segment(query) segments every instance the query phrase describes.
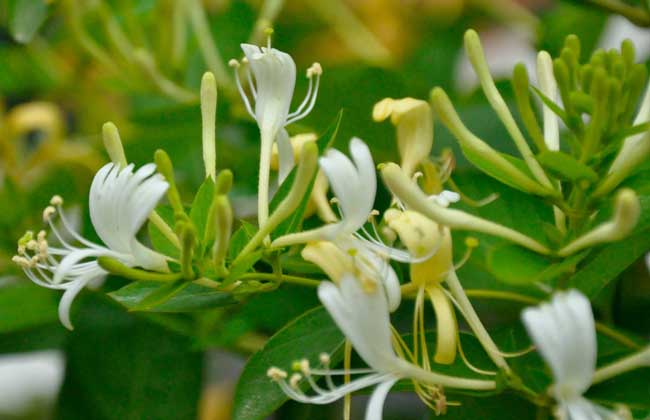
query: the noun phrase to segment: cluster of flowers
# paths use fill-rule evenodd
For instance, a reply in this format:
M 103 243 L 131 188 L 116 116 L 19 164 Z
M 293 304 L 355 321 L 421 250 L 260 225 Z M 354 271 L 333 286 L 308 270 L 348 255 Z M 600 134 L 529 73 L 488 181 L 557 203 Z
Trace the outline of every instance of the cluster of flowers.
M 331 148 L 318 161 L 320 173 L 311 194 L 322 218 L 328 222 L 323 226 L 264 240 L 264 246 L 276 249 L 296 245 L 302 246 L 301 257 L 321 268 L 330 279 L 318 285 L 318 297 L 368 369 L 333 369 L 329 354 L 320 355 L 320 366 L 313 368 L 307 360 L 298 361 L 292 374 L 278 367 L 269 367 L 268 374 L 289 397 L 305 403 L 326 404 L 367 387 L 376 386 L 367 406 L 366 419 L 381 419 L 384 399 L 395 382 L 408 379 L 423 402 L 437 413 L 446 411 L 445 388 L 488 391 L 497 389 L 496 372 L 481 371 L 488 379 L 461 378 L 436 372 L 427 347 L 423 300 L 428 297 L 437 316 L 435 364 L 453 364 L 459 347 L 456 307 L 499 370 L 507 375 L 512 373 L 505 359 L 476 314 L 455 272 L 479 242 L 468 238 L 466 258 L 455 264 L 452 257 L 452 229 L 476 231 L 498 236 L 542 254 L 551 253 L 544 245 L 510 228 L 450 207 L 461 195 L 441 188 L 453 166 L 448 159 L 432 160 L 433 122 L 430 104 L 419 99 L 384 99 L 375 105 L 372 117 L 378 122 L 389 118 L 396 127 L 401 162 L 379 165 L 382 179 L 393 195 L 393 201 L 380 219 L 374 205 L 377 186 L 376 167 L 367 144 L 355 137 L 349 143 L 350 156 Z M 64 215 L 61 198 L 55 197 L 43 216 L 61 246 L 49 246 L 44 232 L 26 234 L 19 242 L 19 253 L 14 259 L 34 282 L 45 287 L 66 290 L 60 304 L 61 322 L 71 329 L 69 309 L 73 299 L 84 286 L 101 281 L 108 273 L 99 260 L 108 256 L 126 266 L 167 273 L 169 257 L 145 247 L 135 237 L 147 219 L 160 224 L 154 209 L 170 186 L 169 179 L 156 173 L 155 164 L 146 165 L 136 171 L 127 162 L 116 134 L 106 126 L 107 147 L 114 162 L 103 167 L 95 177 L 90 190 L 89 204 L 92 223 L 105 246 L 94 244 L 79 235 Z M 630 357 L 623 367 L 596 372 L 596 332 L 589 300 L 576 290 L 556 292 L 550 302 L 524 310 L 522 317 L 526 329 L 554 375 L 553 395 L 563 418 L 588 419 L 612 417 L 616 415 L 584 398 L 583 394 L 594 383 L 631 368 L 650 364 L 650 348 Z M 273 216 L 269 217 L 269 188 L 274 146 L 278 155 L 280 183 L 294 167 L 294 156 L 310 148 L 304 138 L 290 138 L 284 126 L 306 116 L 315 105 L 322 68 L 316 62 L 306 73 L 310 81 L 307 96 L 295 112 L 289 112 L 296 76 L 295 64 L 289 55 L 269 46 L 242 45 L 246 59 L 230 63 L 238 71 L 244 64 L 253 105 L 237 77 L 237 83 L 247 110 L 260 126 L 261 141 L 258 212 L 260 232 L 268 232 Z M 628 190 L 618 194 L 614 218 L 556 252 L 562 257 L 595 244 L 619 239 L 635 225 L 639 212 L 637 196 Z M 214 112 L 217 92 L 210 77 L 204 78 L 207 87 L 201 93 L 204 116 L 204 157 L 207 176 L 214 177 Z M 399 306 L 404 288 L 415 293 L 413 345 L 408 346 L 392 326 L 390 316 Z M 554 97 L 555 84 L 547 53 L 541 53 L 539 72 L 543 91 Z M 558 150 L 558 116 L 546 111 L 544 131 L 548 149 Z M 537 180 L 526 179 L 524 184 L 550 190 L 554 187 L 538 165 L 530 170 Z M 401 285 L 390 260 L 410 264 L 410 284 Z M 333 212 L 325 195 L 330 184 L 340 216 Z M 57 213 L 64 231 L 52 220 Z M 81 245 L 69 244 L 72 238 Z M 304 392 L 307 384 L 313 392 Z

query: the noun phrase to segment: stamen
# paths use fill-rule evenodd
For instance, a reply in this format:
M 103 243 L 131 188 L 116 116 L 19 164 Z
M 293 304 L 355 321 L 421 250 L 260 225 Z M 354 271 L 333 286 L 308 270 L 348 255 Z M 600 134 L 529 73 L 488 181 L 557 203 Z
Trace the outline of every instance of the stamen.
M 303 102 L 297 111 L 292 114 L 298 113 L 297 115 L 293 115 L 287 119 L 286 126 L 301 119 L 308 115 L 311 111 L 315 105 L 318 94 L 319 85 L 320 81 L 320 76 L 322 73 L 322 69 L 319 63 L 314 63 L 310 68 L 307 73 L 310 80 L 310 88 L 311 86 L 312 75 L 315 76 L 314 90 L 308 88 L 308 94 Z M 309 100 L 309 104 L 305 110 L 301 112 L 301 108 L 305 105 L 304 104 L 308 98 Z
M 287 372 L 283 370 L 276 367 L 272 367 L 267 370 L 267 376 L 273 380 L 276 381 L 280 381 L 287 378 Z
M 50 201 L 50 205 L 57 207 L 62 205 L 63 203 L 63 199 L 62 197 L 58 195 L 54 195 L 51 199 Z
M 473 251 L 475 249 L 479 246 L 479 241 L 477 238 L 469 236 L 465 240 L 466 251 L 460 261 L 454 265 L 454 270 L 460 269 L 470 258 Z
M 238 68 L 240 67 L 240 63 L 235 59 L 231 59 L 229 62 L 230 67 L 234 68 L 235 78 L 236 85 L 239 93 L 244 103 L 246 109 L 250 116 L 254 119 L 256 119 L 255 114 L 253 110 L 247 95 L 245 93 L 240 80 Z
M 467 367 L 471 370 L 479 374 L 486 375 L 494 376 L 498 373 L 497 372 L 486 370 L 481 369 L 473 365 L 467 358 L 463 350 L 462 345 L 460 338 L 457 341 L 457 347 L 462 360 Z
M 302 379 L 302 375 L 298 373 L 294 373 L 290 378 L 289 383 L 291 387 L 295 389 L 299 389 L 299 384 Z
M 51 217 L 56 213 L 56 209 L 52 206 L 47 206 L 43 211 L 43 215 L 42 215 L 44 223 L 45 222 L 50 222 Z
M 255 100 L 257 100 L 257 91 L 254 83 L 253 82 L 253 81 L 250 69 L 247 67 L 245 71 L 246 71 L 247 80 L 248 80 L 249 87 L 252 93 Z

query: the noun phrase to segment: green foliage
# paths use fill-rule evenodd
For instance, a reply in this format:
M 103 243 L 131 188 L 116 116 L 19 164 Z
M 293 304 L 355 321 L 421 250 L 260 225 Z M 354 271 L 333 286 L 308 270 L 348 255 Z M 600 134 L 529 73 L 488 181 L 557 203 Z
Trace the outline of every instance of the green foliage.
M 8 0 L 9 18 L 9 28 L 12 35 L 17 42 L 24 43 L 30 42 L 37 32 L 49 14 L 50 6 L 46 0 Z
M 132 311 L 144 311 L 180 313 L 185 312 L 202 311 L 236 303 L 232 294 L 193 284 L 181 281 L 164 283 L 147 281 L 134 282 L 116 291 L 109 293 L 111 297 Z
M 248 362 L 239 380 L 235 394 L 233 414 L 233 420 L 251 420 L 262 419 L 270 414 L 289 398 L 266 374 L 269 367 L 275 366 L 288 371 L 294 361 L 306 358 L 315 366 L 318 362 L 318 355 L 323 352 L 328 353 L 332 359 L 332 363 L 337 363 L 342 355 L 343 336 L 331 319 L 324 308 L 320 307 L 306 312 L 275 334 L 258 353 L 254 354 Z

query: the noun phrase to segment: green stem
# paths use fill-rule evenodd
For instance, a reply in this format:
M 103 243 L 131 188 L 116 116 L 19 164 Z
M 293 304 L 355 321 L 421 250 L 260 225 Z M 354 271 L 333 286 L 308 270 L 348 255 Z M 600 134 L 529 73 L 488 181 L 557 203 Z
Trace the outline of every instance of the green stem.
M 643 350 L 634 354 L 630 355 L 612 363 L 601 368 L 597 369 L 591 383 L 596 384 L 605 381 L 619 375 L 641 367 L 650 367 L 650 345 Z
M 238 280 L 264 280 L 276 282 L 288 283 L 305 286 L 312 287 L 318 287 L 321 281 L 304 277 L 299 276 L 287 275 L 278 276 L 273 273 L 248 273 L 239 277 Z
M 181 273 L 157 273 L 129 267 L 112 258 L 103 256 L 104 257 L 99 257 L 97 261 L 100 267 L 112 274 L 138 281 L 149 281 L 170 282 L 178 280 L 183 277 Z
M 618 0 L 587 0 L 591 3 L 610 12 L 622 15 L 632 22 L 639 26 L 650 27 L 650 12 L 630 5 Z

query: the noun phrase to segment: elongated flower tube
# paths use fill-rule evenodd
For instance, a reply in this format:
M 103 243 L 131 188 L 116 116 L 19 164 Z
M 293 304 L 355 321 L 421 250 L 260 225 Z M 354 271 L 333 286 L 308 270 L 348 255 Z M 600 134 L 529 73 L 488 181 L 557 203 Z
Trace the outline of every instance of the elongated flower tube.
M 275 380 L 286 394 L 296 401 L 313 404 L 328 404 L 356 391 L 372 386 L 376 386 L 368 404 L 365 419 L 370 420 L 381 419 L 385 397 L 392 386 L 400 379 L 409 379 L 432 391 L 442 386 L 452 388 L 483 390 L 495 389 L 495 382 L 488 380 L 457 378 L 425 370 L 399 357 L 393 347 L 388 305 L 385 293 L 377 283 L 371 284 L 361 281 L 348 273 L 341 279 L 338 285 L 327 281 L 320 284 L 318 291 L 319 298 L 336 323 L 369 368 L 367 369 L 338 370 L 330 368 L 328 355 L 321 355 L 322 368 L 311 368 L 306 360 L 300 362 L 300 373 L 296 373 L 287 381 L 287 373 L 275 367 L 269 368 L 268 375 Z M 339 386 L 335 385 L 332 376 L 356 375 L 352 381 Z M 316 395 L 309 395 L 303 392 L 300 386 L 301 380 L 306 380 Z M 321 376 L 325 376 L 325 387 L 318 385 L 316 380 Z
M 366 222 L 373 208 L 376 191 L 376 179 L 374 162 L 367 145 L 361 140 L 354 137 L 350 142 L 350 152 L 352 160 L 336 149 L 329 149 L 325 155 L 319 159 L 320 168 L 326 175 L 333 191 L 337 198 L 341 213 L 341 220 L 313 229 L 280 237 L 273 242 L 271 246 L 278 247 L 321 240 L 334 241 L 338 238 L 346 238 L 358 231 Z
M 97 257 L 111 257 L 130 267 L 139 267 L 156 271 L 168 271 L 166 257 L 148 248 L 139 242 L 136 235 L 168 188 L 168 184 L 159 174 L 155 174 L 156 167 L 152 164 L 145 165 L 135 172 L 132 164 L 122 169 L 117 164 L 109 163 L 100 169 L 95 176 L 90 189 L 89 207 L 92 224 L 105 246 L 96 244 L 82 237 L 71 225 L 62 208 L 63 200 L 57 195 L 51 201 L 51 205 L 44 210 L 43 217 L 61 246 L 49 246 L 45 231 L 39 232 L 35 240 L 30 234 L 20 240 L 18 254 L 13 260 L 23 267 L 26 274 L 34 283 L 47 288 L 65 291 L 59 306 L 59 316 L 62 323 L 67 329 L 72 329 L 69 312 L 74 298 L 88 283 L 101 281 L 108 273 L 97 264 Z M 52 221 L 57 213 L 65 233 L 59 231 Z M 64 239 L 66 235 L 75 239 L 80 245 L 73 245 Z
M 552 370 L 554 381 L 551 392 L 558 403 L 561 418 L 572 420 L 617 418 L 614 414 L 582 397 L 591 385 L 595 370 L 596 363 L 597 345 L 594 319 L 589 300 L 575 289 L 565 292 L 559 292 L 554 295 L 550 303 L 544 303 L 536 307 L 526 308 L 522 314 L 523 323 L 541 355 Z
M 406 176 L 396 163 L 388 163 L 383 166 L 381 173 L 383 180 L 392 193 L 409 208 L 422 214 L 439 224 L 455 229 L 469 230 L 486 233 L 504 238 L 541 254 L 546 254 L 550 252 L 548 248 L 538 242 L 519 232 L 499 224 L 481 218 L 459 210 L 442 207 L 431 201 L 418 187 L 412 180 Z
M 273 143 L 277 141 L 280 152 L 281 174 L 287 174 L 293 165 L 293 160 L 287 134 L 283 131 L 285 126 L 303 118 L 310 113 L 316 103 L 320 77 L 322 70 L 320 64 L 314 63 L 307 71 L 309 85 L 306 97 L 294 112 L 289 112 L 296 81 L 296 67 L 291 55 L 270 47 L 270 37 L 267 47 L 260 47 L 249 44 L 240 44 L 251 71 L 247 70 L 247 79 L 254 102 L 252 106 L 236 71 L 236 81 L 238 88 L 248 112 L 257 123 L 260 130 L 261 138 L 260 170 L 258 192 L 258 216 L 260 226 L 268 219 L 268 197 L 270 162 Z M 230 65 L 236 69 L 241 64 L 236 60 L 231 60 Z
M 382 121 L 390 117 L 391 123 L 397 127 L 397 140 L 401 161 L 401 167 L 408 176 L 412 176 L 420 162 L 429 157 L 433 143 L 433 116 L 429 104 L 424 101 L 411 98 L 396 99 L 386 98 L 375 104 L 372 116 L 375 121 Z

